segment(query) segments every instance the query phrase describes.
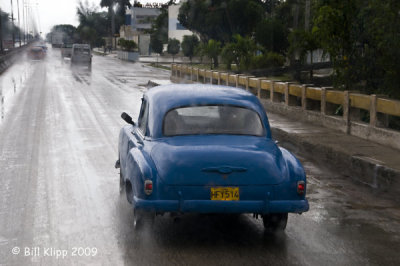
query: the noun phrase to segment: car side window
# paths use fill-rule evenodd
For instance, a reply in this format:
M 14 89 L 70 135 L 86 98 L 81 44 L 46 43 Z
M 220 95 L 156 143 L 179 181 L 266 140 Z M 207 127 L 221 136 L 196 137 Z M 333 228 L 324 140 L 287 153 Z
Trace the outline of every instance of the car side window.
M 138 122 L 138 126 L 141 131 L 143 135 L 146 135 L 147 132 L 146 132 L 148 116 L 148 104 L 146 100 L 144 98 L 143 100 L 139 116 Z

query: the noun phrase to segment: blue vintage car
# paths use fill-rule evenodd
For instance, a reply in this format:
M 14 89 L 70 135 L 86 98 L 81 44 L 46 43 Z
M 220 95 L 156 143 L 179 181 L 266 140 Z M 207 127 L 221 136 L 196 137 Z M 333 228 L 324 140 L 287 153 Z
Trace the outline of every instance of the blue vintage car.
M 262 106 L 257 97 L 241 89 L 223 86 L 203 85 L 169 85 L 152 88 L 144 94 L 138 122 L 134 123 L 129 115 L 123 112 L 122 117 L 128 124 L 121 129 L 119 137 L 119 157 L 115 165 L 120 168 L 120 184 L 121 190 L 125 189 L 127 200 L 132 204 L 134 212 L 134 227 L 138 226 L 147 218 L 154 218 L 156 214 L 173 213 L 251 213 L 262 216 L 265 228 L 270 231 L 285 230 L 289 213 L 304 213 L 310 208 L 306 199 L 306 174 L 300 162 L 287 150 L 277 146 L 271 135 L 268 119 Z

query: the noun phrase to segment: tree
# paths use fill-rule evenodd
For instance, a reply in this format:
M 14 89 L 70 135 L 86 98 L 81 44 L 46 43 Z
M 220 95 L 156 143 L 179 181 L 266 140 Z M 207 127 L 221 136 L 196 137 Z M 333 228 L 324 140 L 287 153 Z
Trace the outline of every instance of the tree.
M 111 38 L 113 38 L 115 34 L 115 17 L 114 8 L 115 0 L 101 0 L 100 5 L 102 7 L 107 7 L 108 9 L 108 13 L 111 18 L 111 31 L 110 29 Z
M 173 63 L 174 61 L 174 56 L 179 53 L 180 48 L 180 44 L 179 40 L 175 39 L 169 39 L 168 41 L 167 52 L 173 56 Z
M 157 38 L 151 38 L 150 40 L 150 44 L 152 51 L 153 51 L 161 55 L 163 52 L 163 42 Z
M 218 63 L 218 57 L 221 51 L 221 42 L 211 39 L 203 46 L 203 51 L 205 55 L 211 59 L 211 69 L 213 68 L 213 64 L 214 64 L 214 68 L 218 68 L 219 64 Z
M 238 34 L 233 36 L 233 42 L 226 44 L 222 52 L 222 56 L 229 65 L 232 61 L 235 62 L 239 70 L 243 71 L 249 69 L 251 62 L 253 56 L 254 56 L 257 49 L 257 46 L 254 41 L 249 37 L 243 37 Z M 230 69 L 230 66 L 227 67 Z
M 355 89 L 370 93 L 382 93 L 400 98 L 400 92 L 398 84 L 400 83 L 400 68 L 398 62 L 400 54 L 400 2 L 395 0 L 371 0 L 367 1 L 355 0 L 342 1 L 336 0 L 323 0 L 318 7 L 318 13 L 314 20 L 313 33 L 318 37 L 322 47 L 330 56 L 333 63 L 335 74 L 334 79 L 336 87 L 342 86 L 347 89 Z
M 68 24 L 60 24 L 52 27 L 50 34 L 54 33 L 55 32 L 62 32 L 64 33 L 63 42 L 66 43 L 73 43 L 79 40 L 79 34 L 77 30 L 77 28 L 72 25 Z
M 168 11 L 166 8 L 162 8 L 160 13 L 154 21 L 153 20 L 152 26 L 149 32 L 151 34 L 151 38 L 153 39 L 157 39 L 159 40 L 164 44 L 168 43 Z
M 115 24 L 115 28 L 118 32 L 120 28 L 120 27 L 125 24 L 126 16 L 126 12 L 127 8 L 131 8 L 131 5 L 129 0 L 116 0 L 116 9 Z
M 244 36 L 253 32 L 257 24 L 264 16 L 265 10 L 263 1 L 259 0 L 230 0 L 220 1 L 198 0 L 189 0 L 183 3 L 179 11 L 178 20 L 183 26 L 197 33 L 203 42 L 206 42 L 211 39 L 222 42 L 222 43 L 229 42 L 234 34 L 239 34 Z
M 223 48 L 221 52 L 222 61 L 226 64 L 228 70 L 231 70 L 231 66 L 234 61 L 238 66 L 238 58 L 236 54 L 235 44 L 233 43 L 227 43 Z
M 184 37 L 183 35 L 183 40 L 181 45 L 184 56 L 189 57 L 190 61 L 191 63 L 192 61 L 192 57 L 194 56 L 196 49 L 196 48 L 199 44 L 199 40 L 197 36 L 195 35 L 185 35 Z
M 23 31 L 19 28 L 13 23 L 11 21 L 9 14 L 0 10 L 0 27 L 1 25 L 0 32 L 1 36 L 0 41 L 3 40 L 10 38 L 11 40 L 11 35 L 14 33 L 15 36 L 19 35 L 20 31 L 21 33 Z M 0 52 L 2 52 L 1 47 L 2 49 L 3 42 L 1 42 L 0 45 Z
M 255 33 L 255 38 L 256 42 L 265 48 L 266 50 L 282 54 L 286 54 L 285 53 L 288 47 L 288 30 L 285 26 L 280 20 L 268 18 L 263 20 L 257 25 Z
M 251 60 L 257 50 L 257 46 L 253 39 L 249 37 L 243 37 L 238 34 L 237 34 L 233 36 L 233 42 L 231 48 L 232 50 L 233 48 L 233 53 L 235 56 L 235 61 L 237 66 L 240 71 L 247 70 L 248 70 L 251 64 Z
M 359 22 L 357 27 L 358 43 L 356 43 L 356 48 L 360 55 L 357 67 L 363 72 L 365 83 L 364 91 L 368 93 L 386 94 L 393 97 L 400 99 L 400 67 L 399 63 L 400 53 L 400 2 L 395 0 L 370 0 L 368 5 L 362 7 L 361 11 L 357 17 Z
M 294 58 L 296 53 L 298 55 L 301 63 L 305 63 L 306 57 L 308 53 L 310 53 L 311 65 L 313 64 L 313 51 L 314 51 L 321 47 L 321 46 L 317 37 L 314 33 L 303 30 L 298 29 L 291 32 L 289 36 L 289 44 L 290 42 L 289 51 L 289 56 Z M 310 70 L 310 78 L 313 79 L 313 67 Z
M 79 22 L 79 26 L 77 27 L 77 31 L 79 35 L 80 41 L 91 44 L 92 47 L 101 46 L 103 45 L 104 41 L 102 37 L 107 35 L 107 31 L 108 19 L 107 14 L 103 12 L 97 12 L 97 7 L 86 2 L 80 1 L 77 8 L 77 13 Z
M 101 0 L 100 2 L 100 6 L 103 7 L 107 7 L 108 9 L 108 13 L 111 18 L 111 29 L 110 34 L 111 32 L 111 37 L 115 37 L 115 32 L 116 26 L 117 26 L 119 30 L 119 27 L 124 24 L 125 20 L 126 8 L 130 8 L 131 6 L 130 1 L 128 0 Z M 117 6 L 117 21 L 115 17 L 114 7 L 116 4 Z

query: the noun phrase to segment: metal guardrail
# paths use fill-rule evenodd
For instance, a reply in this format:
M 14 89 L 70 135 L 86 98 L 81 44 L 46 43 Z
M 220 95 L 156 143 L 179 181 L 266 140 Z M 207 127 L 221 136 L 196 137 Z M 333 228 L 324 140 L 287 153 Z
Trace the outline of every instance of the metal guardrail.
M 273 103 L 281 101 L 290 106 L 300 106 L 304 109 L 314 109 L 318 105 L 322 114 L 329 115 L 336 110 L 338 106 L 342 106 L 343 118 L 345 120 L 356 119 L 355 113 L 353 109 L 359 109 L 369 111 L 370 121 L 370 126 L 384 126 L 387 120 L 381 115 L 388 115 L 400 117 L 400 101 L 386 98 L 376 95 L 367 95 L 349 91 L 340 91 L 329 88 L 321 88 L 309 86 L 302 84 L 297 84 L 286 82 L 273 81 L 262 77 L 257 78 L 251 76 L 241 75 L 201 69 L 194 67 L 176 64 L 172 64 L 172 76 L 181 77 L 185 76 L 192 81 L 205 82 L 228 85 L 232 85 L 238 87 L 242 87 L 253 92 L 260 98 L 270 99 Z

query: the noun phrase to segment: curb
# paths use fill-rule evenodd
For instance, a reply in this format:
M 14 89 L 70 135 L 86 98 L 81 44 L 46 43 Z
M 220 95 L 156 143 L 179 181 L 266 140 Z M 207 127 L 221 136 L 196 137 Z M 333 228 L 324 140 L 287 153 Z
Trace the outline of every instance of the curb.
M 12 64 L 12 60 L 8 59 L 0 59 L 0 74 L 2 73 L 9 68 Z
M 291 134 L 279 128 L 275 128 L 271 126 L 271 131 L 274 138 L 279 141 L 282 147 L 289 148 L 291 152 L 304 154 L 307 158 L 312 153 L 312 159 L 322 161 L 331 168 L 337 172 L 347 175 L 354 180 L 369 186 L 377 193 L 389 193 L 395 200 L 400 201 L 399 192 L 400 194 L 400 171 L 383 165 L 379 161 L 360 155 L 350 155 L 336 149 L 315 143 L 313 143 L 295 134 Z
M 105 53 L 94 50 L 92 50 L 92 54 L 93 53 L 97 55 L 105 56 L 108 54 L 105 54 Z

